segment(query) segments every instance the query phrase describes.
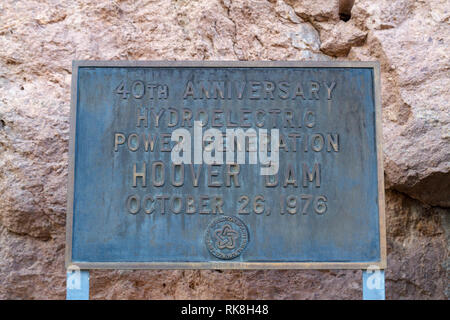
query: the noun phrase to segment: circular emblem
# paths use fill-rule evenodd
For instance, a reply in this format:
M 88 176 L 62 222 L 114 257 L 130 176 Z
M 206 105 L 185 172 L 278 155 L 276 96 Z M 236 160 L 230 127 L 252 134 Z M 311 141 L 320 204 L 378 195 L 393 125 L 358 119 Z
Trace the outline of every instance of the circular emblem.
M 206 245 L 211 254 L 220 259 L 226 259 L 224 260 L 232 259 L 240 255 L 245 248 L 249 240 L 247 227 L 245 226 L 244 222 L 236 217 L 228 216 L 223 216 L 213 220 L 209 225 L 208 225 L 205 236 Z

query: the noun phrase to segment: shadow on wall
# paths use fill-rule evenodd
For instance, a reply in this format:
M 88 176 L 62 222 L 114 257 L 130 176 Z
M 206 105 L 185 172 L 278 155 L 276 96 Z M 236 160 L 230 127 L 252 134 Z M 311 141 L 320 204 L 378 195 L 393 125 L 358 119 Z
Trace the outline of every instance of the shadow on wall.
M 351 11 L 354 4 L 355 0 L 340 0 L 339 3 L 339 15 L 340 19 L 346 22 L 351 19 Z

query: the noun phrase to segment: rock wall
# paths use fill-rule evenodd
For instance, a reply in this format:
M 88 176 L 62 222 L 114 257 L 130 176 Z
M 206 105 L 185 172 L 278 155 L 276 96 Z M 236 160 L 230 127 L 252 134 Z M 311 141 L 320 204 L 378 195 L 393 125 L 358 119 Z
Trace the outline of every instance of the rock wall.
M 113 60 L 380 60 L 382 69 L 382 92 L 387 219 L 388 266 L 386 273 L 386 294 L 388 299 L 446 299 L 448 295 L 448 248 L 450 193 L 450 57 L 450 8 L 448 0 L 356 0 L 349 16 L 339 15 L 339 0 L 252 0 L 70 1 L 55 0 L 37 1 L 4 0 L 0 4 L 0 299 L 63 299 L 65 295 L 65 278 L 64 261 L 71 67 L 72 60 L 94 59 Z M 361 271 L 273 271 L 93 271 L 91 278 L 91 298 L 100 299 L 196 298 L 249 299 L 361 299 Z

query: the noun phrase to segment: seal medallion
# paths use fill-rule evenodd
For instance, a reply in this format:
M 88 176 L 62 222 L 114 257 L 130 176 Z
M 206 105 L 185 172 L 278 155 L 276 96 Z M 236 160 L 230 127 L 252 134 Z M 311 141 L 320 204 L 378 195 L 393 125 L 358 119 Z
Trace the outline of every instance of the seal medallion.
M 208 249 L 216 258 L 227 260 L 232 259 L 240 255 L 245 248 L 249 240 L 249 236 L 247 228 L 243 221 L 236 217 L 228 216 L 222 216 L 211 221 L 207 228 L 205 236 L 205 242 Z

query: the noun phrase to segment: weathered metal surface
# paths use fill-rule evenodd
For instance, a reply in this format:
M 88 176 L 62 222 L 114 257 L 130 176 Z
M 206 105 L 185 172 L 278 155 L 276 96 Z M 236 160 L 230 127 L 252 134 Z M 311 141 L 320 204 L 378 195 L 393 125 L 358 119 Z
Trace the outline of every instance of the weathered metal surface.
M 379 83 L 379 67 L 377 63 L 221 62 L 88 62 L 74 62 L 73 81 L 67 235 L 67 266 L 74 264 L 84 268 L 263 268 L 366 268 L 370 266 L 385 267 L 384 195 L 381 150 Z M 170 134 L 176 129 L 183 128 L 193 131 L 189 124 L 198 114 L 201 119 L 208 113 L 208 123 L 203 129 L 215 128 L 224 132 L 228 128 L 278 129 L 282 138 L 279 158 L 278 185 L 268 187 L 264 176 L 260 175 L 260 165 L 241 163 L 238 174 L 233 175 L 226 165 L 186 164 L 174 171 L 172 166 Z M 155 138 L 152 152 L 150 141 Z M 164 178 L 159 171 L 164 166 Z

